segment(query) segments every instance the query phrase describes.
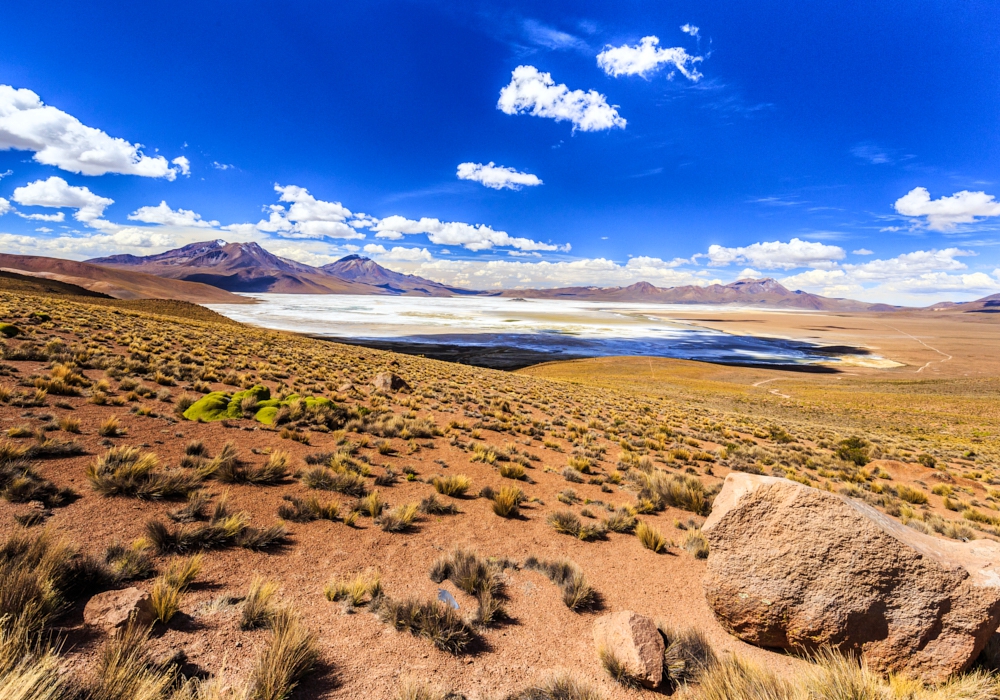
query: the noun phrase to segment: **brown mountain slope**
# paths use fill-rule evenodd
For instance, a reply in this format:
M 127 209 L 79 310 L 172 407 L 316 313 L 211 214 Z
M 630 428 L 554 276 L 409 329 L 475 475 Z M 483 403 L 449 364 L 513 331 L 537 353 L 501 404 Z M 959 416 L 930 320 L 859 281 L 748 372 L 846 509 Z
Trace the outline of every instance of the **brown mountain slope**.
M 1000 294 L 994 294 L 974 301 L 957 303 L 951 302 L 942 302 L 925 308 L 923 311 L 954 313 L 967 313 L 1000 314 Z
M 119 270 L 81 262 L 38 256 L 28 256 L 0 254 L 0 269 L 23 275 L 45 278 L 73 285 L 121 299 L 146 299 L 150 298 L 179 300 L 197 303 L 249 303 L 246 299 L 209 285 L 168 279 L 131 270 Z
M 625 287 L 602 288 L 598 287 L 574 287 L 550 289 L 516 290 L 503 291 L 502 296 L 532 298 L 630 302 L 647 302 L 677 304 L 731 304 L 819 310 L 860 311 L 889 311 L 901 308 L 884 304 L 874 304 L 846 299 L 829 298 L 800 291 L 791 291 L 772 278 L 758 279 L 744 279 L 725 285 L 715 284 L 703 287 L 693 285 L 667 288 L 657 287 L 647 282 L 641 282 Z
M 447 296 L 460 292 L 421 278 L 392 272 L 365 258 L 351 256 L 326 266 L 318 268 L 274 255 L 255 243 L 225 243 L 221 241 L 209 241 L 194 244 L 153 256 L 120 255 L 93 259 L 90 263 L 117 268 L 137 270 L 158 276 L 204 283 L 234 292 L 305 294 L 417 294 L 431 296 Z

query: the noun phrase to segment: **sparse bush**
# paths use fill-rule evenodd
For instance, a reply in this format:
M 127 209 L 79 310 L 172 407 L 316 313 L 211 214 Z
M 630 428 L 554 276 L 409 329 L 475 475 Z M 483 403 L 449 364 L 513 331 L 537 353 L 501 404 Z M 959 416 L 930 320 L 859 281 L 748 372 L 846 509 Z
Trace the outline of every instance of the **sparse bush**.
M 379 519 L 379 525 L 383 531 L 390 532 L 403 532 L 410 529 L 418 516 L 419 510 L 419 506 L 416 502 L 399 506 L 390 511 L 383 513 Z
M 251 582 L 248 592 L 243 603 L 240 620 L 240 628 L 244 630 L 256 629 L 267 626 L 273 617 L 275 612 L 273 604 L 273 599 L 279 588 L 277 583 L 256 576 Z
M 451 476 L 442 476 L 433 478 L 431 482 L 437 492 L 443 495 L 454 497 L 459 497 L 464 495 L 471 486 L 471 481 L 467 476 L 461 475 L 453 475 Z
M 523 492 L 519 488 L 511 486 L 504 486 L 492 497 L 492 508 L 495 514 L 505 518 L 515 518 L 519 516 L 520 512 L 520 505 L 525 497 Z
M 568 560 L 541 561 L 534 557 L 530 557 L 524 561 L 524 568 L 541 572 L 545 575 L 562 590 L 562 598 L 567 607 L 576 612 L 597 608 L 600 604 L 600 596 L 588 583 L 582 570 L 574 563 Z
M 635 533 L 642 545 L 644 547 L 656 553 L 664 551 L 667 547 L 668 543 L 666 539 L 659 530 L 644 521 L 640 521 L 635 529 Z
M 399 601 L 384 596 L 380 601 L 377 612 L 383 621 L 401 631 L 406 631 L 429 640 L 438 648 L 453 654 L 461 654 L 472 644 L 476 637 L 473 631 L 451 607 L 437 600 L 421 601 L 414 599 Z
M 141 452 L 137 447 L 112 447 L 105 455 L 88 466 L 86 472 L 87 477 L 95 491 L 105 496 L 126 496 L 144 499 L 154 499 L 184 497 L 201 487 L 201 475 L 180 470 L 164 471 L 159 470 L 159 461 L 155 454 Z
M 598 648 L 598 656 L 602 666 L 613 681 L 626 688 L 633 689 L 638 689 L 642 685 L 640 679 L 631 673 L 625 663 L 609 648 L 602 646 Z
M 367 602 L 376 601 L 382 594 L 381 576 L 377 570 L 360 573 L 349 579 L 336 579 L 327 584 L 324 590 L 324 594 L 331 602 L 346 601 L 353 607 L 359 607 Z
M 294 612 L 286 607 L 275 611 L 270 624 L 272 632 L 271 641 L 258 658 L 250 677 L 250 697 L 254 700 L 286 700 L 300 680 L 313 670 L 319 658 L 319 652 L 316 634 L 308 630 Z
M 691 530 L 685 538 L 684 549 L 698 559 L 706 559 L 709 554 L 709 546 L 708 541 L 704 534 L 699 530 Z

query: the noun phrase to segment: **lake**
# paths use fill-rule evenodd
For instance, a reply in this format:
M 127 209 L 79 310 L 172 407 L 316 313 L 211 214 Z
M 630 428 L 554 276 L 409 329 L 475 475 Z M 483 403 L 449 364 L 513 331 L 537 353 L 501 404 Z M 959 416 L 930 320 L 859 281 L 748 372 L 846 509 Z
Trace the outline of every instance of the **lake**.
M 246 294 L 260 303 L 249 305 L 207 305 L 212 309 L 239 322 L 355 344 L 502 369 L 513 369 L 545 361 L 599 356 L 636 355 L 696 360 L 735 365 L 760 366 L 807 371 L 833 371 L 845 348 L 828 349 L 800 340 L 732 334 L 695 326 L 665 317 L 673 310 L 718 309 L 707 306 L 476 297 L 431 298 L 392 296 L 335 295 Z M 852 354 L 868 355 L 863 349 Z

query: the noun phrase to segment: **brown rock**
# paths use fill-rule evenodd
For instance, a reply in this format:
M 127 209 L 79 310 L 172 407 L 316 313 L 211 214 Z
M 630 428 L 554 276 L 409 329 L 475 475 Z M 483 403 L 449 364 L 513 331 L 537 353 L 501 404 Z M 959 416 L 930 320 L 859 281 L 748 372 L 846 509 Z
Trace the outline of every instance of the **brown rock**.
M 732 472 L 728 477 L 703 528 L 711 547 L 704 584 L 707 600 L 722 624 L 740 639 L 760 646 L 810 650 L 826 644 L 860 653 L 869 665 L 880 672 L 898 672 L 936 683 L 968 668 L 1000 624 L 1000 543 L 982 539 L 965 543 L 924 535 L 858 501 L 781 479 Z
M 137 623 L 143 625 L 151 625 L 155 615 L 149 594 L 133 587 L 125 589 L 103 592 L 90 598 L 84 609 L 84 621 L 87 625 L 101 628 L 108 633 L 113 633 L 127 625 L 130 617 L 134 615 Z
M 653 619 L 632 611 L 623 611 L 602 616 L 595 621 L 593 630 L 595 645 L 599 654 L 603 648 L 611 652 L 623 663 L 630 674 L 641 681 L 644 686 L 651 688 L 658 687 L 662 679 L 664 652 L 664 641 Z
M 373 382 L 374 388 L 378 391 L 385 393 L 392 393 L 402 391 L 410 391 L 410 387 L 405 380 L 393 373 L 386 372 L 378 374 Z

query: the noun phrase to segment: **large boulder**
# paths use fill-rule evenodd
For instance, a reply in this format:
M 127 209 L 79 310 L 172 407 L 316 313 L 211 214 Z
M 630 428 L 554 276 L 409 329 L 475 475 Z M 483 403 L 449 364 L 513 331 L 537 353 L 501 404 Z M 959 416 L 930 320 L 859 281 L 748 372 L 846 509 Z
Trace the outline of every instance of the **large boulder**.
M 402 391 L 410 392 L 410 387 L 406 381 L 394 373 L 386 372 L 377 375 L 373 382 L 374 390 L 384 393 L 392 393 Z
M 708 602 L 723 626 L 745 641 L 764 647 L 811 650 L 827 644 L 860 654 L 875 671 L 900 673 L 936 683 L 968 668 L 1000 624 L 1000 544 L 989 540 L 958 542 L 922 534 L 862 503 L 784 479 L 735 473 L 729 475 L 702 529 L 711 546 L 704 586 Z
M 102 629 L 107 633 L 112 634 L 128 625 L 130 618 L 134 618 L 136 623 L 143 626 L 151 625 L 155 617 L 150 595 L 134 587 L 103 592 L 89 598 L 84 610 L 84 624 Z
M 613 654 L 625 667 L 630 675 L 636 678 L 646 687 L 654 688 L 660 685 L 662 679 L 664 659 L 664 641 L 654 621 L 648 617 L 632 611 L 622 611 L 601 616 L 595 621 L 593 631 L 595 645 L 599 654 L 604 650 Z

